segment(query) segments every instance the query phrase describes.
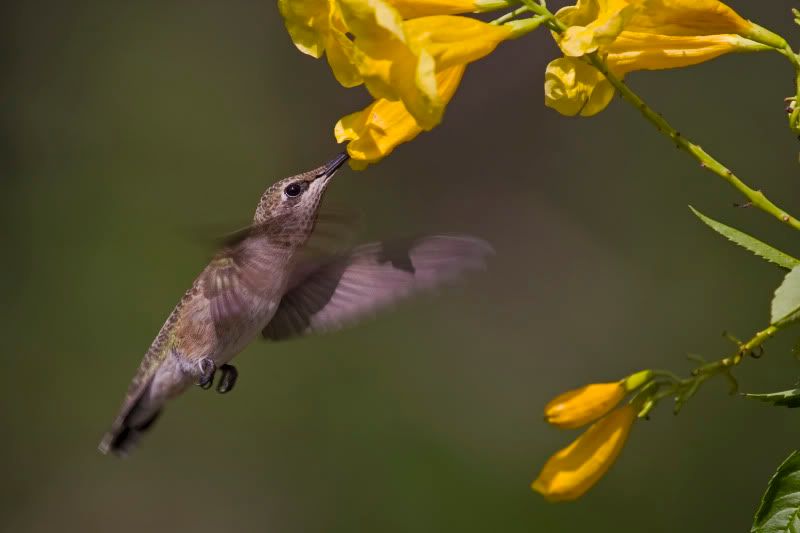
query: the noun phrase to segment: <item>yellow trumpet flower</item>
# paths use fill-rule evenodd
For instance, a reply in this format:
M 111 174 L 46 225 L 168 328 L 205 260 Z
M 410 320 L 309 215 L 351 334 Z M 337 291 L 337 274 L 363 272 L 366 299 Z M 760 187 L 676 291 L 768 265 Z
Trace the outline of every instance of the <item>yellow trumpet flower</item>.
M 278 0 L 278 6 L 288 32 L 298 50 L 315 58 L 321 58 L 325 53 L 332 72 L 339 83 L 345 87 L 352 87 L 362 84 L 362 79 L 353 61 L 354 45 L 347 35 L 347 30 L 341 17 L 341 13 L 335 0 Z
M 730 34 L 746 37 L 755 35 L 760 29 L 757 25 L 744 19 L 728 6 L 716 0 L 578 0 L 577 5 L 561 8 L 555 16 L 569 27 L 560 37 L 560 46 L 566 55 L 576 57 L 610 44 L 624 31 L 656 36 L 679 36 L 702 40 L 703 37 Z
M 400 100 L 422 129 L 428 130 L 440 123 L 445 104 L 439 96 L 436 79 L 436 73 L 456 65 L 464 65 L 481 58 L 493 51 L 499 43 L 533 28 L 533 23 L 524 21 L 520 24 L 495 26 L 471 18 L 445 15 L 424 17 L 403 21 L 400 13 L 386 0 L 339 0 L 345 22 L 353 36 L 357 52 L 353 58 L 369 91 L 375 99 Z
M 545 418 L 548 423 L 561 428 L 570 429 L 580 427 L 593 421 L 605 415 L 619 403 L 627 394 L 649 381 L 652 376 L 652 370 L 643 370 L 616 382 L 590 384 L 558 395 L 545 406 Z
M 564 114 L 590 116 L 599 112 L 607 106 L 614 92 L 602 74 L 574 58 L 596 51 L 605 58 L 610 72 L 621 77 L 635 70 L 654 70 L 684 67 L 704 62 L 730 52 L 766 51 L 772 47 L 760 43 L 768 41 L 779 44 L 780 38 L 740 16 L 728 6 L 716 0 L 578 0 L 577 5 L 564 7 L 556 13 L 556 17 L 569 27 L 557 40 L 566 57 L 551 62 L 546 71 L 545 104 Z
M 549 501 L 568 501 L 576 499 L 581 496 L 599 481 L 615 461 L 624 446 L 637 413 L 636 409 L 631 405 L 626 405 L 613 411 L 592 425 L 570 445 L 554 454 L 546 463 L 538 477 L 531 485 L 532 489 L 540 493 Z
M 344 117 L 337 122 L 334 131 L 337 142 L 350 141 L 346 149 L 351 157 L 350 164 L 353 169 L 362 169 L 371 163 L 375 163 L 393 151 L 397 145 L 411 140 L 423 131 L 401 101 L 391 101 L 384 99 L 378 99 L 365 109 Z M 440 100 L 446 103 L 452 98 L 459 84 L 465 69 L 465 65 L 457 65 L 444 70 L 436 76 Z

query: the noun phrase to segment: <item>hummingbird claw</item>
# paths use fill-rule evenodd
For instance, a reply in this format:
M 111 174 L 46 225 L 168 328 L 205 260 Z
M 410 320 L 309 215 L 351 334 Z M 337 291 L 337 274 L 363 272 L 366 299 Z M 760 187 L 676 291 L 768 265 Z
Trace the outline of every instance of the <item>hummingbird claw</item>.
M 215 363 L 209 358 L 204 358 L 199 361 L 198 365 L 200 369 L 201 375 L 197 385 L 204 389 L 209 389 L 213 382 L 217 368 Z
M 223 394 L 232 390 L 238 377 L 238 371 L 233 365 L 225 364 L 220 367 L 222 375 L 216 389 L 218 393 Z

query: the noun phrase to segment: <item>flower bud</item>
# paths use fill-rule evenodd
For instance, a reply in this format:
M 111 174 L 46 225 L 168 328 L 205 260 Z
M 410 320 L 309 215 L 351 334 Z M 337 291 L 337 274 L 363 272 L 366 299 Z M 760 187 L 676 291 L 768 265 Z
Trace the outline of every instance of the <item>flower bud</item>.
M 560 394 L 545 406 L 545 418 L 548 423 L 558 427 L 568 429 L 580 427 L 593 421 L 603 416 L 616 406 L 627 393 L 623 381 L 617 382 L 592 384 Z
M 613 411 L 592 425 L 570 445 L 554 454 L 546 463 L 538 477 L 531 485 L 532 489 L 540 493 L 549 501 L 568 501 L 577 499 L 597 483 L 615 461 L 625 444 L 631 427 L 636 418 L 636 409 L 631 405 L 626 405 Z

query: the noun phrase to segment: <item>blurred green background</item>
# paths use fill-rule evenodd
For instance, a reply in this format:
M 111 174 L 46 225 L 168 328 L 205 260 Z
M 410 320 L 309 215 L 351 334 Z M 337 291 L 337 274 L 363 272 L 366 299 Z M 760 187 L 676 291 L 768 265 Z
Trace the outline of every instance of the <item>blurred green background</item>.
M 362 240 L 421 232 L 468 232 L 488 239 L 498 251 L 488 272 L 342 333 L 278 344 L 255 343 L 237 361 L 241 377 L 235 393 L 225 396 L 194 389 L 170 407 L 138 451 L 126 462 L 98 454 L 96 444 L 114 416 L 133 371 L 168 313 L 212 253 L 211 237 L 248 221 L 263 189 L 277 179 L 318 165 L 340 150 L 331 138 L 334 121 L 370 101 L 363 88 L 346 90 L 336 84 L 326 65 L 294 50 L 273 2 L 43 1 L 7 4 L 0 18 L 0 197 L 3 228 L 3 384 L 0 388 L 0 529 L 8 531 L 412 531 L 673 532 L 746 531 L 770 474 L 799 441 L 798 413 L 728 396 L 723 381 L 709 383 L 677 418 L 663 405 L 649 422 L 638 423 L 620 460 L 592 492 L 574 504 L 550 505 L 527 487 L 546 458 L 575 435 L 545 426 L 541 408 L 553 395 L 586 382 L 614 379 L 648 366 L 688 371 L 687 351 L 717 358 L 732 351 L 723 329 L 745 338 L 767 323 L 770 297 L 782 273 L 713 234 L 690 214 L 687 204 L 798 254 L 797 234 L 752 209 L 733 209 L 738 194 L 660 136 L 620 100 L 594 119 L 566 119 L 543 106 L 543 71 L 557 51 L 545 32 L 502 45 L 492 56 L 470 67 L 443 124 L 364 172 L 341 171 L 328 201 L 363 213 Z M 793 72 L 779 54 L 729 56 L 686 70 L 632 74 L 628 82 L 675 125 L 793 213 L 800 213 L 798 143 L 786 127 L 782 98 L 793 91 Z M 799 376 L 790 349 L 797 333 L 790 331 L 770 343 L 762 361 L 746 360 L 738 373 L 744 391 L 787 389 Z M 730 2 L 740 13 L 800 42 L 788 1 L 758 2 Z

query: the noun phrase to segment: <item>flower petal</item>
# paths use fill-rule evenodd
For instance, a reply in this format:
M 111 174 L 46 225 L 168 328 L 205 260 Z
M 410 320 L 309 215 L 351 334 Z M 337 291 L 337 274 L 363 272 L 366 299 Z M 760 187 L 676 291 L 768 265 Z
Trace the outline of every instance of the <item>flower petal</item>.
M 639 7 L 631 18 L 625 29 L 636 32 L 651 33 L 664 35 L 681 36 L 724 34 L 735 34 L 746 35 L 752 29 L 752 23 L 744 19 L 728 6 L 716 0 L 633 0 Z
M 400 14 L 386 0 L 337 0 L 345 23 L 358 42 L 357 46 L 370 56 L 374 58 L 388 59 L 395 54 L 395 47 L 390 45 L 406 42 Z
M 601 46 L 612 42 L 622 31 L 629 20 L 634 14 L 636 7 L 627 0 L 578 0 L 577 5 L 564 7 L 556 13 L 556 17 L 569 27 L 559 38 L 559 45 L 566 56 L 577 57 L 595 51 Z
M 329 12 L 329 0 L 278 0 L 278 6 L 288 32 L 292 40 L 300 51 L 319 59 L 325 50 L 325 36 L 327 32 Z
M 457 64 L 463 64 L 475 61 L 489 54 L 503 41 L 511 37 L 512 29 L 507 26 L 497 26 L 488 24 L 472 18 L 456 16 L 430 16 L 405 22 L 404 27 L 410 42 L 414 46 L 425 50 L 435 58 L 437 69 L 441 70 Z
M 444 15 L 473 12 L 478 10 L 473 0 L 389 0 L 391 4 L 395 7 L 404 19 L 435 15 Z
M 548 423 L 561 428 L 570 429 L 580 427 L 600 418 L 616 406 L 627 394 L 626 388 L 622 380 L 617 382 L 592 384 L 560 394 L 545 406 L 545 418 Z
M 356 51 L 353 43 L 343 32 L 332 32 L 329 36 L 326 42 L 326 56 L 330 67 L 337 81 L 343 86 L 348 88 L 360 85 L 363 81 L 355 62 Z
M 401 102 L 378 99 L 365 109 L 342 118 L 336 125 L 334 131 L 337 142 L 350 141 L 347 150 L 351 158 L 351 168 L 362 169 L 371 163 L 375 163 L 393 151 L 395 147 L 414 138 L 423 130 Z M 464 73 L 465 67 L 461 65 L 437 73 L 437 84 L 441 100 L 446 103 L 452 98 Z
M 729 34 L 686 36 L 673 36 L 624 31 L 613 43 L 606 47 L 608 67 L 616 74 L 621 75 L 637 70 L 654 70 L 684 67 L 708 61 L 726 53 L 765 50 L 770 48 L 736 35 Z

